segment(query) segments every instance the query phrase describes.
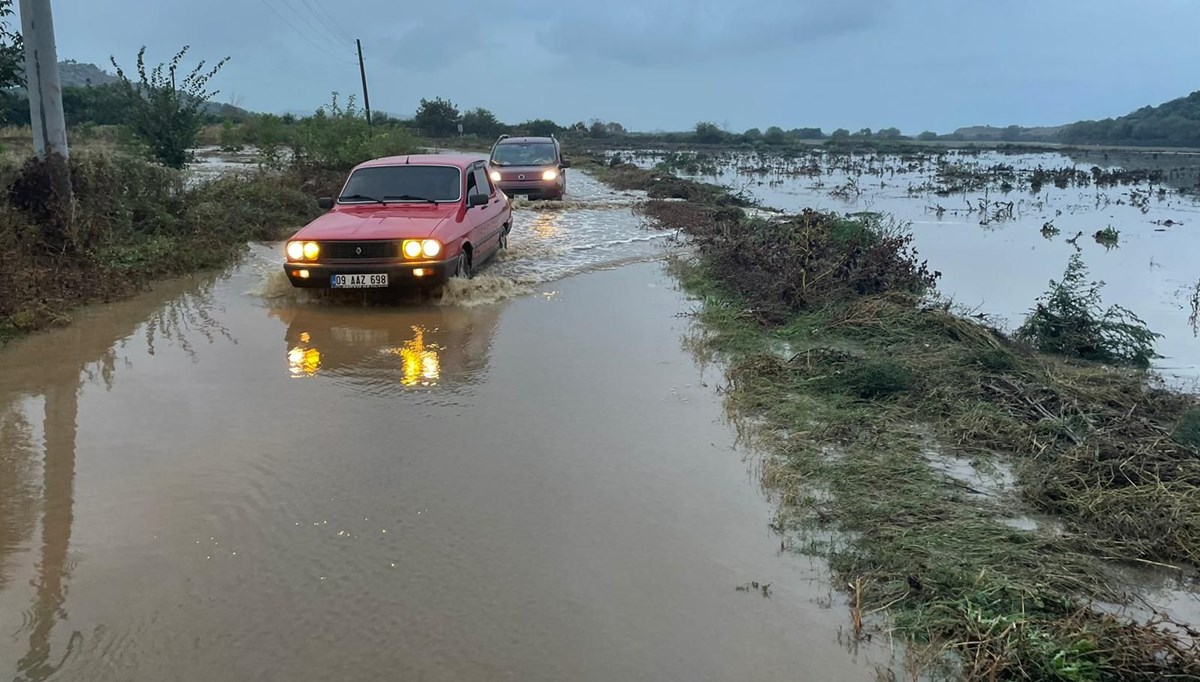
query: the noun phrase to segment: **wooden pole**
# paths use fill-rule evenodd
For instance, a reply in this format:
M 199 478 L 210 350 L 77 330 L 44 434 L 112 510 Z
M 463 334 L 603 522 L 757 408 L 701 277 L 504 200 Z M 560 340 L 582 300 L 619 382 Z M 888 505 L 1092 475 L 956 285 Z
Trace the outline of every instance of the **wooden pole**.
M 371 113 L 366 75 L 362 49 L 361 40 L 356 39 L 363 93 L 365 114 L 367 119 L 368 125 L 371 125 Z
M 25 71 L 34 137 L 34 147 L 38 158 L 46 160 L 48 156 L 57 156 L 64 160 L 69 158 L 66 129 L 50 0 L 19 0 L 25 55 Z

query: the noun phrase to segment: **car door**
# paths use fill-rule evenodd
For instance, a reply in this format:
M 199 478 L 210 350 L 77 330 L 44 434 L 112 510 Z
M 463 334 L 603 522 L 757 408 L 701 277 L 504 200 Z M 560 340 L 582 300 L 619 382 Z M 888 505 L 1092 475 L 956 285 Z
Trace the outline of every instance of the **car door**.
M 505 203 L 502 196 L 490 182 L 485 165 L 481 163 L 471 167 L 470 172 L 473 177 L 473 182 L 469 180 L 467 184 L 473 188 L 469 191 L 476 191 L 487 194 L 489 198 L 488 203 L 470 210 L 476 215 L 471 217 L 472 229 L 472 243 L 482 252 L 492 253 L 499 248 L 499 240 L 504 224 L 504 210 Z

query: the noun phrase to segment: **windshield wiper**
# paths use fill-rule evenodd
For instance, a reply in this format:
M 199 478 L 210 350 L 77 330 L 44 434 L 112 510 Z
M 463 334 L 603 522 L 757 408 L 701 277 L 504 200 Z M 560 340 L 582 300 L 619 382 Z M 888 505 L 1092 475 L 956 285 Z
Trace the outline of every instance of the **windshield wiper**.
M 361 194 L 350 194 L 346 195 L 339 196 L 339 201 L 347 200 L 356 201 L 367 201 L 381 204 L 385 202 L 381 199 L 374 197 Z
M 406 194 L 400 195 L 384 195 L 384 200 L 415 201 L 437 204 L 437 201 L 429 198 Z

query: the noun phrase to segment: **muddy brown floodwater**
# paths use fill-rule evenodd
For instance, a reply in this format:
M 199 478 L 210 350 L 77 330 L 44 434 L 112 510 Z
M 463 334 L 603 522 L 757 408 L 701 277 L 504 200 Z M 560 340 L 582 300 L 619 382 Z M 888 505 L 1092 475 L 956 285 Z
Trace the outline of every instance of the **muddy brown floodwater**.
M 848 618 L 840 597 L 831 596 L 821 567 L 784 551 L 767 525 L 773 511 L 721 411 L 718 369 L 701 369 L 683 347 L 691 307 L 657 262 L 644 262 L 527 285 L 519 296 L 477 305 L 368 306 L 256 294 L 276 249 L 261 247 L 230 273 L 169 283 L 138 299 L 95 309 L 69 328 L 21 340 L 0 351 L 0 680 L 352 680 L 870 680 L 884 652 L 850 654 L 837 640 Z M 566 263 L 570 250 L 547 249 L 539 256 Z M 737 586 L 770 583 L 769 597 Z M 495 272 L 523 271 L 500 262 Z

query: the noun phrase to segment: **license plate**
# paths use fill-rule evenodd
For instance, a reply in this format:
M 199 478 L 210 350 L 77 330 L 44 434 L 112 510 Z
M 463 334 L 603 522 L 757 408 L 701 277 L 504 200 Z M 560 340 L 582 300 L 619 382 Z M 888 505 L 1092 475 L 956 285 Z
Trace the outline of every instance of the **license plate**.
M 385 273 L 381 274 L 336 274 L 331 276 L 331 288 L 366 288 L 387 287 L 389 283 L 388 274 Z

